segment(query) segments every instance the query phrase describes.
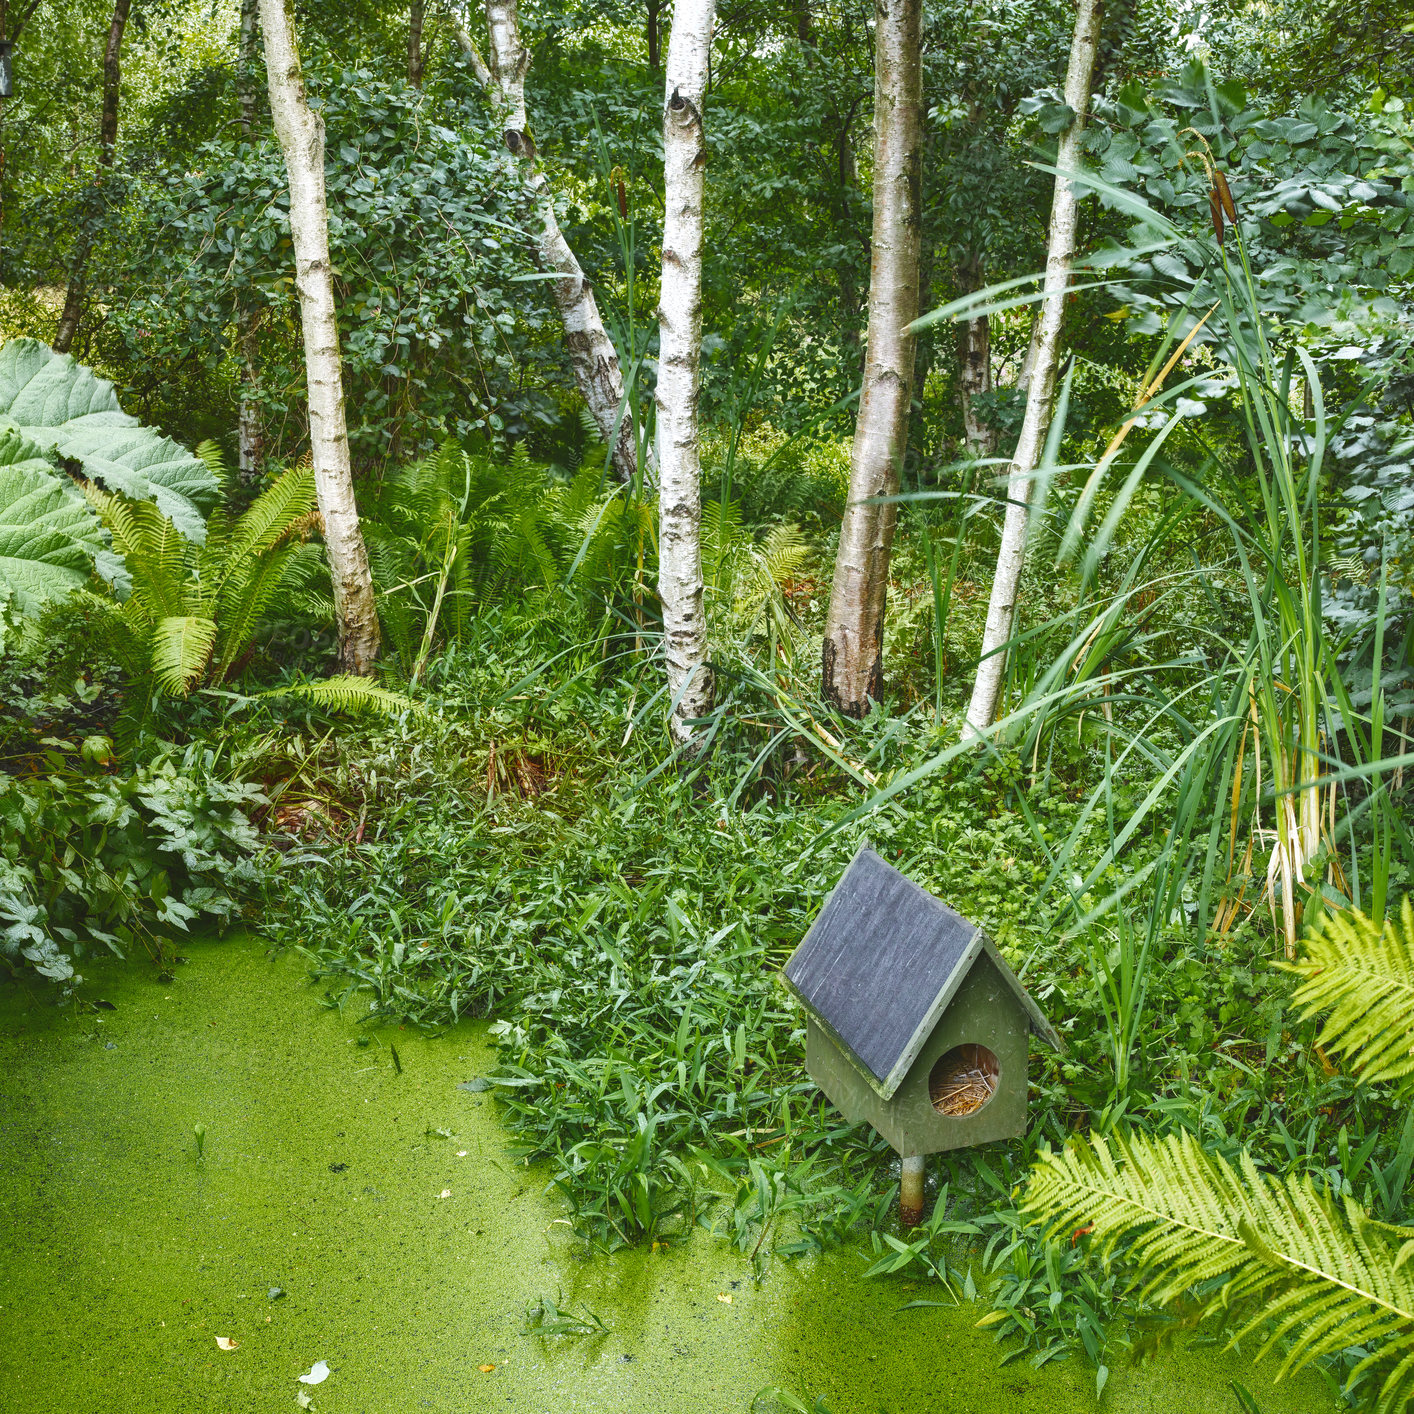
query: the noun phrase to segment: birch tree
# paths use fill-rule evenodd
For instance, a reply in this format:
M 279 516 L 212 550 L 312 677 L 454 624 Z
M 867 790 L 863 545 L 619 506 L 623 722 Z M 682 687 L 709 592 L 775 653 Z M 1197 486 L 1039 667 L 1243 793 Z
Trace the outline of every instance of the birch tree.
M 704 175 L 707 157 L 703 127 L 703 113 L 716 0 L 675 0 L 666 63 L 664 125 L 664 223 L 659 313 L 660 343 L 657 394 L 659 446 L 659 594 L 662 605 L 668 686 L 672 702 L 671 731 L 678 742 L 691 741 L 690 720 L 703 716 L 711 706 L 713 686 L 706 658 L 706 628 L 701 547 L 701 474 L 698 441 L 698 423 Z
M 516 0 L 485 0 L 489 61 L 483 59 L 469 34 L 459 26 L 456 37 L 497 109 L 507 149 L 520 160 L 540 208 L 540 227 L 537 238 L 538 255 L 545 272 L 558 275 L 552 286 L 577 387 L 607 446 L 612 447 L 612 465 L 619 480 L 629 481 L 638 467 L 636 427 L 626 399 L 618 354 L 604 327 L 591 284 L 559 227 L 548 179 L 538 165 L 535 145 L 529 130 L 524 89 L 531 56 L 521 39 Z
M 823 646 L 822 689 L 824 697 L 848 715 L 863 716 L 883 691 L 882 643 L 890 553 L 896 521 L 896 505 L 869 502 L 898 492 L 900 467 L 906 450 L 916 340 L 909 328 L 918 315 L 920 243 L 921 67 L 921 0 L 876 0 L 874 157 L 872 258 L 865 367 L 852 451 L 849 497 L 841 530 Z
M 1078 211 L 1078 191 L 1066 174 L 1079 168 L 1083 133 L 1090 100 L 1101 19 L 1101 0 L 1079 0 L 1065 82 L 1065 100 L 1075 117 L 1059 141 L 1041 309 L 1028 353 L 1027 398 L 1023 422 L 1008 474 L 1007 505 L 977 673 L 963 728 L 963 738 L 979 737 L 995 717 L 1027 543 L 1033 478 L 1039 464 L 1051 417 L 1060 357 L 1064 304 L 1074 259 Z
M 258 480 L 263 456 L 263 427 L 258 398 L 260 368 L 258 335 L 259 313 L 247 300 L 242 300 L 237 310 L 237 349 L 240 363 L 238 417 L 238 474 L 242 482 L 251 486 Z M 244 141 L 253 141 L 257 110 L 255 69 L 258 25 L 257 0 L 241 0 L 238 39 L 238 62 L 236 75 L 239 121 Z
M 115 160 L 121 90 L 121 51 L 132 0 L 115 0 L 104 56 L 98 173 L 99 182 L 112 168 Z M 89 257 L 91 253 L 95 226 L 101 217 L 105 201 L 97 181 L 92 198 L 87 204 L 83 220 L 76 238 L 61 316 L 52 346 L 56 352 L 69 353 L 81 320 Z
M 342 386 L 342 366 L 329 253 L 322 118 L 309 109 L 293 32 L 284 0 L 259 0 L 271 112 L 289 176 L 291 237 L 294 249 L 307 377 L 312 462 L 332 582 L 339 637 L 339 660 L 342 671 L 360 674 L 372 673 L 380 637 L 369 564 L 355 501 Z

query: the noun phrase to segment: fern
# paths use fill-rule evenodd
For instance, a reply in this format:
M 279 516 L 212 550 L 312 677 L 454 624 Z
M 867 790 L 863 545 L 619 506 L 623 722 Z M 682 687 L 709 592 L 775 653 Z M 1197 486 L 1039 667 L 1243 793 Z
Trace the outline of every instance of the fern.
M 390 715 L 406 712 L 423 715 L 426 709 L 408 697 L 378 686 L 366 678 L 352 675 L 337 675 L 322 680 L 283 687 L 256 694 L 262 698 L 292 696 L 323 707 L 348 710 L 367 709 Z
M 216 640 L 217 624 L 209 618 L 188 615 L 162 617 L 152 628 L 150 658 L 152 672 L 162 690 L 170 696 L 186 696 L 204 674 Z
M 221 557 L 233 565 L 248 556 L 259 555 L 280 543 L 315 509 L 315 486 L 312 470 L 298 467 L 286 471 L 261 494 L 233 527 L 228 540 L 221 546 Z
M 1406 897 L 1398 922 L 1391 916 L 1381 928 L 1359 912 L 1330 914 L 1308 940 L 1301 960 L 1278 965 L 1304 979 L 1292 999 L 1305 1019 L 1329 1010 L 1319 1042 L 1325 1049 L 1352 1060 L 1368 1083 L 1405 1080 L 1414 1073 L 1414 901 Z
M 1108 1141 L 1101 1137 L 1074 1141 L 1061 1153 L 1046 1153 L 1034 1166 L 1023 1212 L 1049 1224 L 1049 1235 L 1092 1229 L 1107 1260 L 1125 1239 L 1146 1298 L 1163 1305 L 1195 1287 L 1206 1290 L 1205 1311 L 1245 1311 L 1251 1314 L 1232 1337 L 1233 1343 L 1271 1323 L 1258 1354 L 1262 1357 L 1287 1336 L 1295 1337 L 1277 1378 L 1353 1346 L 1376 1347 L 1352 1373 L 1351 1380 L 1382 1372 L 1377 1407 L 1381 1414 L 1397 1414 L 1414 1393 L 1414 1242 L 1397 1248 L 1351 1199 L 1338 1210 L 1321 1197 L 1309 1178 L 1293 1176 L 1283 1181 L 1261 1173 L 1244 1152 L 1237 1166 L 1207 1154 L 1189 1133 L 1159 1139 L 1141 1135 Z
M 314 503 L 313 477 L 307 467 L 286 471 L 233 523 L 220 511 L 210 517 L 204 544 L 197 546 L 152 502 L 135 501 L 88 484 L 84 492 L 123 560 L 132 587 L 120 612 L 135 643 L 145 645 L 146 667 L 163 693 L 185 697 L 201 680 L 222 681 L 254 641 L 266 614 L 281 596 L 308 585 L 321 561 L 295 538 L 309 522 Z M 198 452 L 213 467 L 220 455 L 207 443 Z

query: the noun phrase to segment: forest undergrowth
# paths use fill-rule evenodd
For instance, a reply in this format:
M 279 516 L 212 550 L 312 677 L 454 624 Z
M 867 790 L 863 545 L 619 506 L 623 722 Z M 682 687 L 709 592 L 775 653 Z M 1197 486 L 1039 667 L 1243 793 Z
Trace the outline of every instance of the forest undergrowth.
M 936 1278 L 947 1301 L 988 1295 L 1008 1351 L 1044 1362 L 1081 1348 L 1102 1369 L 1145 1314 L 1117 1268 L 1090 1261 L 1086 1235 L 1048 1241 L 1017 1212 L 1016 1194 L 1036 1153 L 1081 1129 L 1188 1130 L 1209 1151 L 1232 1159 L 1244 1146 L 1275 1173 L 1312 1172 L 1390 1221 L 1403 1214 L 1414 1136 L 1382 1127 L 1388 1095 L 1323 1065 L 1305 1028 L 1284 1015 L 1290 982 L 1271 966 L 1281 948 L 1260 911 L 1213 946 L 1197 946 L 1177 919 L 1154 959 L 1128 1090 L 1117 1093 L 1090 941 L 1072 936 L 1061 898 L 1042 894 L 1052 842 L 1079 820 L 1095 763 L 1083 753 L 1040 784 L 1013 752 L 958 762 L 867 819 L 836 829 L 853 785 L 825 756 L 801 748 L 753 771 L 770 726 L 744 709 L 708 759 L 667 770 L 634 673 L 605 669 L 603 645 L 547 655 L 544 624 L 493 609 L 427 669 L 426 717 L 373 727 L 356 742 L 294 722 L 246 737 L 242 768 L 278 781 L 274 815 L 317 847 L 271 877 L 268 936 L 304 954 L 331 1007 L 438 1030 L 463 1017 L 490 1017 L 499 1063 L 494 1075 L 468 1079 L 495 1092 L 515 1156 L 540 1164 L 585 1243 L 678 1242 L 699 1225 L 734 1243 L 761 1273 L 767 1264 L 843 1242 L 864 1243 L 869 1274 Z M 863 840 L 991 933 L 1068 1043 L 1064 1054 L 1032 1053 L 1032 1124 L 1026 1139 L 935 1158 L 937 1192 L 921 1229 L 896 1227 L 897 1160 L 867 1127 L 844 1125 L 804 1074 L 804 1021 L 775 975 Z M 902 729 L 882 715 L 861 724 L 849 749 L 886 779 L 933 744 L 932 718 L 920 712 Z M 1084 853 L 1098 859 L 1108 842 L 1100 818 L 1083 826 Z

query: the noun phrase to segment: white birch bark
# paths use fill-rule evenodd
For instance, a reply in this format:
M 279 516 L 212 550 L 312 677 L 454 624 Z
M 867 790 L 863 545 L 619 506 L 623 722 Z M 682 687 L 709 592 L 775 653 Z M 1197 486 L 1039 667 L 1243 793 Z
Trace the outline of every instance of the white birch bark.
M 295 40 L 284 0 L 259 0 L 271 112 L 289 176 L 291 236 L 294 248 L 307 376 L 312 462 L 338 621 L 340 669 L 348 673 L 371 674 L 381 641 L 370 572 L 355 501 L 343 395 L 341 358 L 329 251 L 324 169 L 324 130 L 321 116 L 309 110 Z
M 962 732 L 963 739 L 977 738 L 994 722 L 1027 544 L 1033 476 L 1039 464 L 1051 417 L 1059 361 L 1065 298 L 1075 251 L 1078 208 L 1077 189 L 1064 174 L 1079 168 L 1083 133 L 1090 100 L 1101 17 L 1101 0 L 1079 0 L 1065 84 L 1065 100 L 1076 118 L 1059 141 L 1056 164 L 1060 172 L 1055 181 L 1041 310 L 1028 355 L 1030 365 L 1024 419 L 1008 474 L 1008 500 L 982 644 L 982 653 Z
M 921 74 L 921 0 L 876 0 L 873 225 L 867 342 L 864 375 L 852 451 L 849 499 L 842 524 L 822 653 L 822 690 L 824 697 L 848 715 L 863 716 L 883 692 L 882 645 L 890 555 L 897 513 L 895 504 L 868 504 L 871 498 L 896 494 L 907 440 L 916 340 L 908 328 L 918 315 L 920 246 Z
M 698 421 L 704 173 L 707 158 L 702 118 L 716 0 L 675 0 L 666 64 L 664 126 L 664 225 L 659 313 L 660 343 L 657 394 L 659 450 L 659 594 L 662 605 L 669 694 L 674 703 L 670 725 L 675 740 L 688 743 L 694 735 L 686 723 L 710 710 L 713 687 L 706 659 L 706 628 L 700 532 L 701 501 Z
M 605 442 L 612 450 L 612 466 L 620 481 L 629 481 L 638 469 L 637 438 L 633 415 L 626 401 L 619 357 L 605 330 L 591 284 L 560 229 L 548 180 L 537 164 L 535 145 L 529 131 L 523 86 L 531 55 L 523 45 L 518 23 L 517 0 L 485 0 L 490 63 L 482 59 L 466 30 L 457 28 L 457 40 L 470 59 L 478 78 L 496 103 L 507 148 L 521 161 L 541 212 L 536 251 L 545 272 L 559 275 L 552 286 L 576 383 Z M 651 453 L 645 448 L 645 457 L 651 467 Z
M 263 458 L 263 426 L 257 398 L 260 372 L 258 328 L 258 313 L 243 299 L 237 307 L 237 345 L 240 361 L 238 427 L 238 474 L 243 485 L 252 486 L 258 482 Z M 240 127 L 245 141 L 253 141 L 257 108 L 255 84 L 256 40 L 258 23 L 257 0 L 241 0 L 238 44 L 237 91 Z

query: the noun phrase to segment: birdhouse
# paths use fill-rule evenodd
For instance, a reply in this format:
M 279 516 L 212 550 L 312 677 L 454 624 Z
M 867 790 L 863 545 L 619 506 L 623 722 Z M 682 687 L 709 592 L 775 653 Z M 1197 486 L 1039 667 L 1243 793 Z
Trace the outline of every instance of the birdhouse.
M 900 1201 L 906 1220 L 917 1221 L 922 1204 L 922 1155 L 1019 1136 L 1026 1129 L 1029 1037 L 1033 1034 L 1059 1050 L 1064 1044 L 984 932 L 864 847 L 860 849 L 784 968 L 784 980 L 804 1005 L 808 1020 L 806 1062 L 811 1078 L 849 1121 L 867 1120 L 904 1159 Z

